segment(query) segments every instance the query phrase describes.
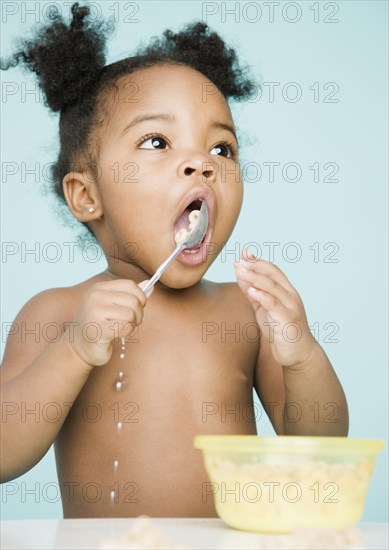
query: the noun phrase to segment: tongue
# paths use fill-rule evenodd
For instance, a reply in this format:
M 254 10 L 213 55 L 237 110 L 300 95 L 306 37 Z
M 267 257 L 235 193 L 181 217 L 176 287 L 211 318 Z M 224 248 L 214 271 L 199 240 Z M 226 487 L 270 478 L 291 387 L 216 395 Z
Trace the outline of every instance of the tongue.
M 190 209 L 186 208 L 180 216 L 175 223 L 173 231 L 174 231 L 174 235 L 181 229 L 183 228 L 188 230 L 189 224 L 189 217 Z

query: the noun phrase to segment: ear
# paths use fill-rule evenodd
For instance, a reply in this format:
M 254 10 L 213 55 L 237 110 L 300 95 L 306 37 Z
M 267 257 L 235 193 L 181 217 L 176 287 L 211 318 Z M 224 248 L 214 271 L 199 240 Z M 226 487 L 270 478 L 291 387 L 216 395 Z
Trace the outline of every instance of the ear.
M 100 218 L 103 216 L 103 212 L 100 195 L 97 190 L 95 182 L 78 172 L 69 172 L 63 179 L 63 189 L 65 198 L 69 208 L 77 220 L 81 222 L 89 222 Z M 90 208 L 94 208 L 94 212 L 90 212 Z

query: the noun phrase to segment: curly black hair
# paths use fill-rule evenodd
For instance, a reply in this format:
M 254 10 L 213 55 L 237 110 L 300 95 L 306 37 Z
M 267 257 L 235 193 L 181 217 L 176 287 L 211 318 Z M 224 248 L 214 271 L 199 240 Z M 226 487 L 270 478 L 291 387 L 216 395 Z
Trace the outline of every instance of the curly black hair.
M 48 13 L 49 23 L 37 29 L 32 39 L 20 39 L 18 50 L 7 60 L 1 59 L 1 69 L 6 70 L 19 64 L 36 73 L 44 98 L 44 103 L 51 111 L 60 113 L 59 128 L 60 148 L 57 161 L 51 168 L 52 189 L 61 202 L 66 204 L 62 184 L 63 177 L 77 166 L 79 171 L 91 169 L 93 177 L 97 178 L 96 165 L 96 155 L 98 151 L 97 130 L 106 120 L 113 87 L 117 86 L 118 79 L 138 69 L 161 64 L 177 64 L 191 67 L 206 76 L 220 91 L 226 99 L 245 100 L 255 92 L 255 83 L 247 77 L 248 68 L 239 67 L 235 50 L 227 46 L 217 33 L 211 31 L 204 22 L 189 23 L 181 32 L 174 33 L 170 30 L 164 30 L 162 38 L 153 37 L 148 46 L 139 48 L 134 55 L 105 66 L 107 38 L 114 28 L 112 20 L 94 22 L 89 20 L 90 8 L 75 2 L 71 8 L 72 17 L 68 27 L 64 22 L 62 16 L 54 6 Z M 84 224 L 92 234 L 90 227 Z

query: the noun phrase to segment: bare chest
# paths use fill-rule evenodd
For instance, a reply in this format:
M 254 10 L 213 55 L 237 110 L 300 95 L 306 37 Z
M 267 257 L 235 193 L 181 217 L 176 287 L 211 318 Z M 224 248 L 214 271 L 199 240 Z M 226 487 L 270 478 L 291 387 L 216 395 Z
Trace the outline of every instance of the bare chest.
M 60 433 L 56 445 L 58 471 L 60 479 L 75 480 L 82 485 L 91 475 L 104 485 L 106 495 L 113 478 L 123 484 L 130 479 L 143 495 L 142 501 L 150 503 L 150 508 L 134 507 L 131 513 L 123 506 L 123 515 L 153 511 L 151 493 L 157 487 L 166 492 L 172 487 L 181 487 L 184 495 L 186 489 L 198 496 L 187 501 L 187 514 L 213 515 L 212 506 L 208 503 L 205 510 L 199 495 L 201 484 L 207 480 L 200 455 L 193 447 L 193 439 L 196 434 L 213 433 L 251 434 L 256 432 L 252 401 L 253 376 L 259 342 L 241 332 L 247 321 L 241 312 L 223 307 L 211 307 L 195 312 L 188 306 L 179 311 L 161 311 L 157 307 L 146 309 L 144 322 L 126 341 L 124 351 L 119 340 L 115 343 L 111 359 L 106 365 L 95 368 L 77 399 Z M 179 504 L 176 510 L 166 506 L 166 515 L 182 513 Z M 81 515 L 88 513 L 81 498 L 78 503 Z M 107 515 L 110 511 L 104 507 L 101 513 Z M 115 471 L 116 463 L 120 463 L 120 471 Z

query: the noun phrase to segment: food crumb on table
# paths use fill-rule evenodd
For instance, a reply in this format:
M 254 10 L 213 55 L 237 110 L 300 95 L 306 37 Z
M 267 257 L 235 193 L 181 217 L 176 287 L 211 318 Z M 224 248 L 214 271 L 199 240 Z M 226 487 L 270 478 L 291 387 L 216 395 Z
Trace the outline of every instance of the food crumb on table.
M 119 537 L 106 539 L 103 540 L 100 546 L 100 550 L 132 550 L 136 549 L 141 550 L 156 550 L 160 549 L 173 550 L 190 550 L 189 546 L 172 544 L 168 539 L 163 531 L 157 527 L 155 525 L 150 517 L 145 515 L 141 515 L 136 518 L 137 522 L 129 530 Z

